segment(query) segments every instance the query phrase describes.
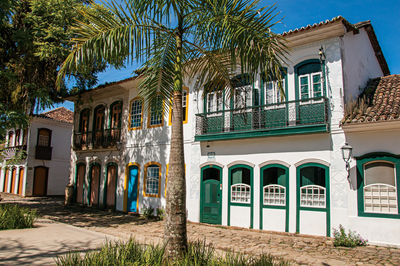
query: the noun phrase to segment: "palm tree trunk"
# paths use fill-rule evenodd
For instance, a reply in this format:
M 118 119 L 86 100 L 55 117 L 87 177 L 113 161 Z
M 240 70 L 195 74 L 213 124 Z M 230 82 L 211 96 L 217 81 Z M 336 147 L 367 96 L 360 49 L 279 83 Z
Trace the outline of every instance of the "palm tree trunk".
M 182 106 L 182 66 L 181 62 L 182 48 L 182 35 L 177 34 L 176 38 L 177 46 L 177 56 L 175 65 L 174 92 L 172 102 L 172 127 L 169 164 L 169 169 L 167 185 L 166 214 L 166 219 L 164 231 L 164 240 L 166 244 L 166 255 L 168 258 L 175 259 L 183 254 L 187 251 L 186 211 L 186 190 L 184 154 L 183 133 L 183 126 L 182 121 L 183 117 Z

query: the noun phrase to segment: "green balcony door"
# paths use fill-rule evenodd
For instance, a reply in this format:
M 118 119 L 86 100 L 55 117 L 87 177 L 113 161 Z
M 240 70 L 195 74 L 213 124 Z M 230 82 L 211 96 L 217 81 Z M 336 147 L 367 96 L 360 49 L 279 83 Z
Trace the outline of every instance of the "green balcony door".
M 202 167 L 201 189 L 200 212 L 200 222 L 212 224 L 221 224 L 222 195 L 221 185 L 222 173 L 222 168 L 212 165 Z

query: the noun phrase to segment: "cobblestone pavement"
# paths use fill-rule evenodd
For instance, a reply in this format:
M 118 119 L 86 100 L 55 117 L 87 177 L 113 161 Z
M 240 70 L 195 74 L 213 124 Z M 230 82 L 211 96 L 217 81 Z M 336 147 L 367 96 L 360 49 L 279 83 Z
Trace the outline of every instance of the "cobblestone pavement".
M 376 246 L 370 246 L 351 248 L 334 248 L 331 238 L 307 236 L 295 234 L 270 232 L 220 226 L 213 226 L 195 223 L 188 223 L 188 236 L 190 241 L 203 240 L 213 245 L 217 251 L 238 251 L 249 254 L 269 253 L 274 256 L 282 257 L 293 264 L 308 265 L 400 265 L 400 249 Z M 132 237 L 143 243 L 161 243 L 163 231 L 163 221 L 147 220 L 142 217 L 81 207 L 81 206 L 64 207 L 62 198 L 22 198 L 4 193 L 0 193 L 3 198 L 1 203 L 12 202 L 38 209 L 39 213 L 45 218 L 79 227 L 83 227 L 87 229 L 116 236 L 125 239 Z

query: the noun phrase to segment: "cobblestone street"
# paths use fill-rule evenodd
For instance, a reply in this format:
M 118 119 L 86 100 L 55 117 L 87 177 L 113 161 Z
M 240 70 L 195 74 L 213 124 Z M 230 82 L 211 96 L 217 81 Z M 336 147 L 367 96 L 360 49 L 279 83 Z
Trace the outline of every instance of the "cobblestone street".
M 315 265 L 400 265 L 400 249 L 396 248 L 373 246 L 350 248 L 335 248 L 332 243 L 332 239 L 321 237 L 316 237 L 284 233 L 278 233 L 220 226 L 215 226 L 193 223 L 188 223 L 188 236 L 190 241 L 201 240 L 205 239 L 207 243 L 211 243 L 218 251 L 238 251 L 250 254 L 270 253 L 275 256 L 280 256 L 294 264 Z M 65 223 L 75 226 L 119 237 L 124 240 L 132 237 L 143 243 L 160 243 L 163 235 L 163 221 L 147 220 L 142 217 L 75 206 L 64 208 L 62 198 L 21 198 L 17 196 L 1 193 L 3 199 L 1 203 L 12 202 L 38 209 L 42 217 L 57 222 Z

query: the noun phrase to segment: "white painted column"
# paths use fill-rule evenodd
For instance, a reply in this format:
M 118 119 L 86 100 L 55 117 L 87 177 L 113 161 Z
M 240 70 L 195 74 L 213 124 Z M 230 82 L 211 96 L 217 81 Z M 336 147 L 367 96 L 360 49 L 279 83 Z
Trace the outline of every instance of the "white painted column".
M 253 187 L 254 185 L 253 192 L 253 228 L 256 229 L 260 229 L 260 180 L 260 169 L 258 165 L 254 165 L 256 166 L 253 169 Z
M 222 200 L 222 225 L 227 225 L 228 223 L 228 200 L 229 202 L 228 193 L 228 188 L 229 190 L 228 183 L 228 168 L 225 166 L 224 165 L 222 176 Z
M 297 180 L 296 173 L 296 167 L 292 164 L 289 168 L 289 219 L 289 232 L 293 233 L 296 232 L 296 191 L 297 185 L 296 178 Z

